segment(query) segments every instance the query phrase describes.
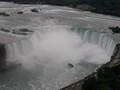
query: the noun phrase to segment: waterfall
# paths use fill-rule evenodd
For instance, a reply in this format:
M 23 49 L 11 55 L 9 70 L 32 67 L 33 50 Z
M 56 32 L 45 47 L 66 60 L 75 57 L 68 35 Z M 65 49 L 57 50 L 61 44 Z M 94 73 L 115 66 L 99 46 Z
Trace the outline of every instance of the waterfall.
M 114 39 L 111 38 L 105 34 L 100 32 L 90 30 L 84 29 L 82 29 L 78 27 L 74 27 L 73 26 L 72 31 L 74 31 L 79 34 L 81 38 L 82 38 L 84 42 L 88 42 L 91 43 L 96 44 L 106 51 L 106 53 L 109 55 L 107 56 L 112 56 L 113 53 L 116 45 L 116 41 L 115 43 Z
M 5 45 L 7 57 L 7 59 L 13 59 L 15 57 L 22 55 L 30 54 L 34 48 L 34 45 L 36 41 L 37 43 L 39 39 L 40 41 L 40 34 L 42 33 L 39 32 L 34 33 L 32 36 L 25 38 L 23 38 L 19 40 L 14 42 L 10 42 L 6 44 Z
M 41 31 L 36 31 L 33 35 L 28 38 L 23 39 L 21 40 L 17 40 L 19 41 L 9 43 L 5 45 L 7 57 L 7 59 L 13 59 L 11 58 L 16 57 L 22 55 L 27 55 L 25 54 L 29 55 L 32 52 L 35 47 L 35 46 L 40 40 L 43 34 L 44 36 L 44 34 L 49 32 L 51 31 L 39 30 Z M 114 49 L 116 45 L 116 42 L 111 38 L 106 35 L 106 34 L 94 31 L 83 29 L 76 27 L 78 28 L 72 28 L 71 30 L 75 32 L 81 37 L 84 42 L 88 42 L 91 43 L 96 44 L 105 50 L 108 55 L 108 56 L 112 56 Z
M 106 62 L 111 59 L 106 55 L 105 51 L 106 51 L 108 55 L 112 55 L 116 43 L 113 39 L 102 33 L 97 32 L 78 28 L 71 29 L 63 30 L 58 30 L 55 26 L 55 29 L 41 30 L 34 32 L 34 34 L 27 38 L 22 38 L 22 39 L 15 42 L 8 43 L 5 45 L 7 56 L 7 61 L 10 62 L 10 61 L 16 64 L 16 63 L 20 64 L 24 67 L 35 71 L 37 70 L 37 74 L 41 77 L 37 77 L 38 81 L 40 81 L 40 83 L 38 84 L 44 85 L 45 89 L 47 88 L 50 90 L 57 90 L 57 89 L 68 85 L 73 82 L 75 77 L 76 78 L 75 80 L 79 80 L 89 73 L 93 72 L 93 71 L 97 66 L 102 64 Z M 74 65 L 74 68 L 69 69 L 68 65 L 69 63 Z M 98 44 L 94 45 L 90 43 Z M 17 75 L 21 75 L 21 72 L 20 74 L 18 73 Z M 42 89 L 41 85 L 39 89 Z M 35 80 L 36 84 L 38 83 Z M 101 48 L 97 47 L 100 46 Z M 100 49 L 103 48 L 104 50 Z M 29 78 L 29 76 L 27 73 L 26 76 L 27 74 Z M 91 67 L 88 66 L 91 65 Z M 50 83 L 53 82 L 55 83 Z M 37 88 L 36 86 L 35 89 Z
M 5 45 L 7 53 L 7 58 L 12 59 L 10 58 L 16 57 L 20 55 L 23 55 L 27 53 L 31 52 L 31 46 L 32 42 L 31 44 L 30 40 L 24 39 L 25 40 L 20 40 L 15 42 L 9 43 Z

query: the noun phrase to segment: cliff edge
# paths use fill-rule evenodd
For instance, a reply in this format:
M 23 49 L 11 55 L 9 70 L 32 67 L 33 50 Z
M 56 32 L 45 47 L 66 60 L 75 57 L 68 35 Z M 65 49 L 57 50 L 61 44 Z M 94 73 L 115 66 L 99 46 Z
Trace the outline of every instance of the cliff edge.
M 120 44 L 117 44 L 114 52 L 112 58 L 111 56 L 111 60 L 107 63 L 103 65 L 90 75 L 86 77 L 82 80 L 79 81 L 64 88 L 60 89 L 61 90 L 119 90 L 120 86 Z

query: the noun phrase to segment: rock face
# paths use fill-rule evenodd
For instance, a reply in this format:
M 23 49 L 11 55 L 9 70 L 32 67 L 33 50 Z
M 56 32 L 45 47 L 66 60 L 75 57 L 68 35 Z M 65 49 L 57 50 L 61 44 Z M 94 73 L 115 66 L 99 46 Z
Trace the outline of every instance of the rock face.
M 120 44 L 117 44 L 114 52 L 111 58 L 110 62 L 107 63 L 103 65 L 98 69 L 96 70 L 98 71 L 94 72 L 90 75 L 86 77 L 82 80 L 79 81 L 64 88 L 60 89 L 61 90 L 119 90 L 120 86 Z
M 20 35 L 29 35 L 33 33 L 33 31 L 26 28 L 22 28 L 17 30 L 13 29 L 1 28 L 0 27 L 0 31 L 4 32 L 9 33 Z
M 113 32 L 114 33 L 120 33 L 120 27 L 116 26 L 117 27 L 109 27 L 109 30 L 110 28 Z
M 115 51 L 112 57 L 111 56 L 111 60 L 109 66 L 112 67 L 116 65 L 119 65 L 120 63 L 120 44 L 117 44 L 115 50 Z
M 61 89 L 59 90 L 81 90 L 81 87 L 84 81 L 85 80 L 81 80 L 77 82 L 68 86 Z
M 32 35 L 34 32 L 33 31 L 26 28 L 11 29 L 9 28 L 0 28 L 0 72 L 4 72 L 10 70 L 10 69 L 14 69 L 16 67 L 20 65 L 18 63 L 14 63 L 6 61 L 6 59 L 8 55 L 7 49 L 9 52 L 8 48 L 9 44 L 12 45 L 13 42 L 21 42 L 19 44 L 23 42 L 21 41 L 28 39 L 28 37 Z M 16 34 L 18 36 L 19 34 L 20 37 L 16 37 Z
M 82 86 L 82 90 L 119 90 L 120 86 L 120 44 L 117 44 L 116 47 L 115 51 L 112 57 L 111 56 L 111 61 L 103 65 L 93 74 L 88 76 L 86 80 L 84 82 Z
M 33 31 L 31 30 L 29 30 L 25 28 L 17 30 L 12 30 L 12 34 L 23 35 L 29 35 L 33 33 Z
M 17 67 L 18 66 L 20 66 L 20 64 L 12 63 L 10 62 L 6 62 L 6 56 L 7 58 L 5 46 L 4 44 L 0 44 L 0 72 L 5 72 L 11 69 L 13 69 Z
M 0 71 L 4 72 L 5 70 L 6 72 L 6 60 L 5 62 L 6 56 L 6 52 L 4 44 L 0 44 Z

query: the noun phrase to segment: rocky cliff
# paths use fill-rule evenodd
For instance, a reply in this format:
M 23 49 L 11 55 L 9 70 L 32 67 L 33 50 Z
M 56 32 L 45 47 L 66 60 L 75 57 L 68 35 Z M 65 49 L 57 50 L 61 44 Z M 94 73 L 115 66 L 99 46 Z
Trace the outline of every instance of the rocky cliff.
M 4 60 L 6 57 L 6 53 L 5 49 L 4 44 L 0 44 L 0 71 L 4 71 L 6 68 L 6 61 Z
M 120 86 L 120 44 L 117 44 L 115 50 L 115 51 L 112 57 L 111 56 L 111 61 L 103 65 L 98 69 L 96 70 L 98 71 L 89 76 L 87 78 L 84 82 L 82 86 L 82 90 L 119 90 Z
M 60 89 L 61 90 L 119 90 L 120 86 L 120 44 L 117 44 L 112 57 L 111 56 L 111 60 L 107 63 L 103 65 L 90 75 L 86 77 L 82 80 L 79 81 L 64 88 Z

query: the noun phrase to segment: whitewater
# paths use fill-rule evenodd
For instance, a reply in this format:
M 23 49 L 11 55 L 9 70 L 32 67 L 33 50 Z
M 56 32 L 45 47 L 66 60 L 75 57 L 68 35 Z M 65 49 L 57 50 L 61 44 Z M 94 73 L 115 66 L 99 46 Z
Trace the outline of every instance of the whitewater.
M 21 65 L 16 68 L 5 73 L 0 73 L 0 89 L 3 90 L 57 90 L 75 82 L 82 79 L 86 76 L 95 71 L 97 67 L 109 61 L 114 51 L 116 42 L 111 38 L 107 36 L 112 33 L 106 28 L 114 24 L 112 23 L 119 24 L 119 18 L 108 16 L 95 14 L 90 12 L 78 11 L 71 8 L 65 7 L 52 6 L 44 5 L 18 5 L 11 3 L 2 3 L 0 5 L 1 9 L 0 10 L 8 12 L 21 10 L 25 13 L 22 15 L 13 15 L 9 17 L 0 17 L 1 19 L 0 26 L 3 27 L 18 29 L 19 28 L 27 28 L 34 31 L 34 33 L 28 37 L 13 42 L 5 43 L 6 55 L 6 62 L 17 64 Z M 39 8 L 43 10 L 38 13 L 29 12 L 31 8 Z M 17 38 L 20 38 L 24 36 L 9 34 Z M 73 65 L 73 68 L 69 67 L 69 63 Z

